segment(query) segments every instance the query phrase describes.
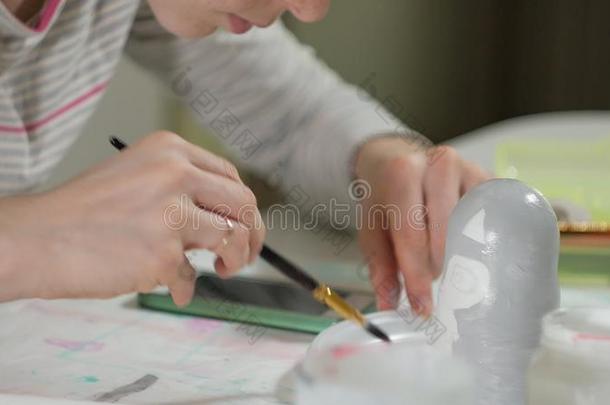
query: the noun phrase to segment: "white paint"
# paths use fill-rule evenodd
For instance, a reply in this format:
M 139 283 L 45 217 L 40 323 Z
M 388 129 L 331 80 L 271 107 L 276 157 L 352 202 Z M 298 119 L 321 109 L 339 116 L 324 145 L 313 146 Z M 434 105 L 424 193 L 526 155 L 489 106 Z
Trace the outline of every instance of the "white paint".
M 482 244 L 485 244 L 485 232 L 484 228 L 485 210 L 481 209 L 467 222 L 463 229 L 462 234 L 475 241 Z
M 439 346 L 446 350 L 452 351 L 453 343 L 459 339 L 459 333 L 455 313 L 456 310 L 469 308 L 481 302 L 487 294 L 490 286 L 490 276 L 488 268 L 481 262 L 459 255 L 455 255 L 450 258 L 444 275 L 439 288 L 438 296 L 437 315 L 439 319 L 448 330 L 437 342 Z M 478 214 L 472 218 L 477 218 Z

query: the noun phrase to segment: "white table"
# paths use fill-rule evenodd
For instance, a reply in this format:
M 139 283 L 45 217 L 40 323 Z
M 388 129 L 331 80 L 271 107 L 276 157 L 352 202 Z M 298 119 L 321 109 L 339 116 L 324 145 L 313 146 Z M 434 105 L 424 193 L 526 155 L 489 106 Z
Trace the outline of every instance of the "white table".
M 54 301 L 30 300 L 0 304 L 0 393 L 30 395 L 80 400 L 94 400 L 114 395 L 119 402 L 138 404 L 208 404 L 225 403 L 262 404 L 279 402 L 273 394 L 279 387 L 289 393 L 290 386 L 282 386 L 281 377 L 302 357 L 313 337 L 310 335 L 267 329 L 260 338 L 253 339 L 248 329 L 239 324 L 140 310 L 135 305 L 133 295 L 105 301 L 96 300 Z M 506 136 L 600 136 L 610 134 L 610 113 L 568 113 L 564 114 L 548 114 L 507 121 L 475 132 L 455 140 L 452 144 L 469 158 L 492 170 L 494 144 Z M 317 269 L 332 268 L 325 276 L 334 283 L 363 287 L 368 284 L 360 276 L 353 276 L 362 266 L 355 240 L 351 240 L 338 254 L 336 245 L 326 237 L 309 232 L 284 232 L 270 231 L 269 243 L 305 267 Z M 610 305 L 610 294 L 606 291 L 563 290 L 563 305 L 593 304 Z M 41 398 L 11 397 L 0 395 L 0 404 L 40 404 Z M 246 273 L 259 273 L 266 277 L 277 277 L 276 273 L 265 266 L 257 266 Z M 208 266 L 209 258 L 204 255 L 197 259 L 202 267 Z M 150 387 L 137 392 L 137 385 L 147 380 Z M 120 387 L 131 394 L 121 395 Z

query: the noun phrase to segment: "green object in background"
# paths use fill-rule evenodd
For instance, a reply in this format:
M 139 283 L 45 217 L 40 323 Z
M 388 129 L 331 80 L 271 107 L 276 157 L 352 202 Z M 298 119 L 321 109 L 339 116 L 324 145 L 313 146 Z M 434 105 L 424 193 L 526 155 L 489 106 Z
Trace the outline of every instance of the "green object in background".
M 610 247 L 583 247 L 561 246 L 558 268 L 559 279 L 561 286 L 588 287 L 595 287 L 610 288 Z
M 175 305 L 169 294 L 150 294 L 138 294 L 138 302 L 140 306 L 151 309 L 180 314 L 219 319 L 238 323 L 317 334 L 333 324 L 337 320 L 318 316 L 307 315 L 289 311 L 264 308 L 256 306 L 209 299 L 205 300 L 197 296 L 188 306 L 180 308 Z M 232 306 L 239 306 L 239 310 L 228 308 Z
M 310 315 L 288 310 L 266 308 L 261 306 L 244 304 L 225 300 L 207 299 L 197 296 L 193 300 L 187 307 L 177 307 L 173 302 L 169 294 L 151 293 L 138 294 L 138 304 L 143 307 L 173 313 L 219 319 L 236 323 L 316 334 L 327 328 L 341 319 L 315 315 Z M 371 305 L 361 311 L 366 314 L 375 310 L 374 305 Z
M 554 140 L 551 145 L 548 140 L 513 140 L 502 143 L 496 148 L 496 172 L 499 177 L 517 178 L 538 189 L 553 203 L 561 201 L 567 202 L 587 212 L 590 221 L 610 221 L 610 187 L 608 187 L 608 177 L 610 173 L 610 137 L 594 141 L 580 140 Z

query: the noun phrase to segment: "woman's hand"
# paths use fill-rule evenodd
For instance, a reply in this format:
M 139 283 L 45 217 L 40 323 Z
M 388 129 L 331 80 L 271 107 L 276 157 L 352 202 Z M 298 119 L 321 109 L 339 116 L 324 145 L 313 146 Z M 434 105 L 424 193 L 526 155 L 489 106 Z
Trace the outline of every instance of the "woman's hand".
M 359 151 L 356 161 L 356 176 L 370 184 L 371 196 L 363 201 L 363 213 L 371 221 L 363 221 L 364 226 L 359 232 L 359 241 L 369 264 L 372 282 L 377 296 L 378 306 L 381 310 L 393 308 L 397 305 L 400 290 L 399 275 L 402 275 L 412 308 L 418 313 L 429 315 L 433 307 L 431 292 L 431 282 L 441 273 L 448 220 L 451 212 L 460 197 L 472 187 L 489 178 L 479 167 L 460 158 L 452 148 L 445 146 L 424 148 L 421 142 L 414 142 L 402 137 L 395 136 L 375 139 L 364 144 Z M 383 215 L 367 215 L 381 210 Z
M 191 144 L 170 132 L 158 132 L 150 135 L 105 162 L 59 188 L 42 194 L 0 199 L 0 255 L 3 259 L 0 269 L 0 301 L 20 298 L 109 297 L 129 292 L 147 292 L 160 285 L 168 286 L 176 305 L 186 305 L 193 296 L 195 273 L 183 254 L 186 249 L 201 248 L 210 250 L 219 255 L 214 267 L 221 276 L 228 276 L 253 260 L 259 253 L 265 233 L 253 193 L 242 182 L 234 166 L 225 160 Z

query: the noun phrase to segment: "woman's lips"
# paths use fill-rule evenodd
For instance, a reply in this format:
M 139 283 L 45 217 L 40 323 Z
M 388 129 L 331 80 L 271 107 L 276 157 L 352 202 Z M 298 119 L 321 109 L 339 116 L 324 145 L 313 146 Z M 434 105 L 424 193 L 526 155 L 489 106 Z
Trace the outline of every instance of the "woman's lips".
M 248 31 L 252 28 L 253 24 L 246 20 L 234 14 L 229 14 L 228 19 L 231 32 L 238 34 L 242 34 Z

